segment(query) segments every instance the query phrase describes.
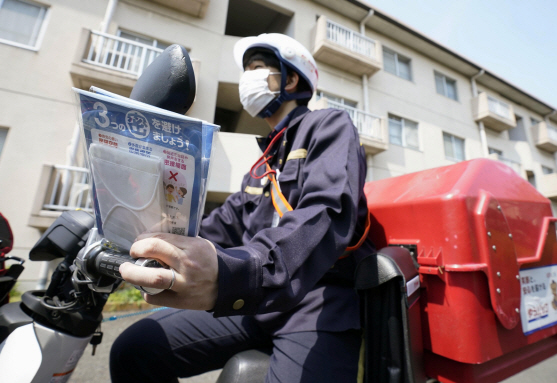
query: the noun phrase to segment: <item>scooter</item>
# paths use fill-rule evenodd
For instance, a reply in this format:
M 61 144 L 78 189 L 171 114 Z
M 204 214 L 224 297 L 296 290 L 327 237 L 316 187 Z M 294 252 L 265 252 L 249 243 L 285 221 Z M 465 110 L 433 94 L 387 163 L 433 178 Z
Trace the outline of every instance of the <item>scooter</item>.
M 0 215 L 0 368 L 2 382 L 64 382 L 68 380 L 88 344 L 93 344 L 93 349 L 102 341 L 102 333 L 97 330 L 102 320 L 102 311 L 110 293 L 114 292 L 122 281 L 118 266 L 124 262 L 131 262 L 143 267 L 162 267 L 156 260 L 143 259 L 135 260 L 114 245 L 100 238 L 94 227 L 94 218 L 85 211 L 66 211 L 45 232 L 29 253 L 30 261 L 50 261 L 61 258 L 62 260 L 53 273 L 50 284 L 46 290 L 24 292 L 20 303 L 8 303 L 8 295 L 23 270 L 23 259 L 6 256 L 13 244 L 13 236 L 7 220 Z M 133 88 L 130 98 L 185 115 L 193 103 L 196 87 L 192 64 L 185 48 L 175 44 L 168 48 L 148 66 Z M 162 291 L 136 285 L 141 291 L 152 294 Z M 4 269 L 5 261 L 17 261 L 8 269 Z
M 479 159 L 368 183 L 365 188 L 371 219 L 370 237 L 380 250 L 362 259 L 356 268 L 355 287 L 361 296 L 361 320 L 365 345 L 363 382 L 425 382 L 429 380 L 458 383 L 497 382 L 557 353 L 557 284 L 557 240 L 555 222 L 549 201 L 510 168 L 491 160 Z M 62 382 L 68 380 L 87 344 L 98 344 L 103 336 L 97 329 L 102 319 L 102 309 L 109 295 L 120 284 L 118 269 L 120 262 L 138 262 L 96 237 L 92 216 L 82 211 L 64 212 L 45 233 L 30 252 L 30 259 L 42 261 L 62 258 L 46 291 L 29 291 L 22 295 L 22 302 L 0 306 L 0 368 L 2 379 L 11 382 Z M 185 49 L 172 45 L 148 67 L 134 88 L 132 98 L 183 113 L 191 106 L 193 74 Z M 269 363 L 268 353 L 263 350 L 251 350 L 235 355 L 224 368 L 216 383 L 248 382 L 263 382 Z M 0 270 L 0 293 L 12 287 L 22 269 L 21 260 L 7 258 L 13 239 L 6 220 L 0 218 L 0 267 L 5 260 L 18 262 L 6 270 Z M 179 86 L 168 72 L 189 80 Z M 140 260 L 143 267 L 159 267 L 154 261 Z M 185 70 L 192 76 L 178 75 Z

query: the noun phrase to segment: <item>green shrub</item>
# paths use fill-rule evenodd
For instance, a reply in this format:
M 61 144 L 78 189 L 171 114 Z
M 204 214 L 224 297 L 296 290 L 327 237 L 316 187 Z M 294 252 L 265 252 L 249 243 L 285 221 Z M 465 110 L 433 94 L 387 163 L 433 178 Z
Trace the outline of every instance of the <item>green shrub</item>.
M 115 292 L 110 295 L 107 302 L 112 303 L 116 303 L 120 304 L 131 303 L 144 302 L 141 292 L 129 284 L 124 282 L 119 287 Z

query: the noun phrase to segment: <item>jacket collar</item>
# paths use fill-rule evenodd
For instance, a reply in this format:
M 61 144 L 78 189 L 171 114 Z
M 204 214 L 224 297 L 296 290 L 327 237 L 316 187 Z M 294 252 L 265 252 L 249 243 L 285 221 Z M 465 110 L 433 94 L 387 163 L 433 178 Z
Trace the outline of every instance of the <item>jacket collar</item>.
M 300 122 L 306 114 L 311 111 L 305 106 L 298 106 L 284 118 L 289 121 L 285 123 L 288 125 L 285 134 L 287 141 L 290 141 L 290 139 L 295 132 Z M 264 137 L 257 137 L 256 139 L 260 149 L 264 152 L 273 137 L 277 134 L 277 130 L 273 128 L 273 130 L 268 136 Z M 278 124 L 282 126 L 282 121 Z

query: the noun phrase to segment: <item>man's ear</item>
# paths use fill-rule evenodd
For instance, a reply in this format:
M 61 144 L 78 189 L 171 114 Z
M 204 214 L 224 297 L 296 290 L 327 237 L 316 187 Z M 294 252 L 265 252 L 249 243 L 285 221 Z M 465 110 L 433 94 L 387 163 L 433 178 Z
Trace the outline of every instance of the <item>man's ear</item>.
M 297 87 L 299 82 L 299 76 L 296 72 L 292 71 L 287 77 L 286 82 L 285 89 L 287 93 L 293 93 L 297 91 Z

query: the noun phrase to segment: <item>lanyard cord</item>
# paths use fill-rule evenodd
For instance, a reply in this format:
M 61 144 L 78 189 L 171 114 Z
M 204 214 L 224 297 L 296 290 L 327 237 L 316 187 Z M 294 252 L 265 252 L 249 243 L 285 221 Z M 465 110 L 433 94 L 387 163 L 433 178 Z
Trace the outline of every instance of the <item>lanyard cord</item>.
M 268 163 L 272 156 L 267 156 L 276 142 L 281 138 L 287 127 L 284 127 L 271 141 L 262 155 L 255 163 L 250 170 L 250 176 L 255 179 L 260 179 L 267 176 L 271 182 L 271 188 L 273 204 L 280 217 L 288 211 L 292 211 L 293 209 L 280 190 L 275 177 L 276 171 L 272 169 Z M 369 212 L 368 213 L 364 232 L 360 239 L 356 245 L 347 247 L 343 254 L 338 258 L 341 259 L 345 258 L 348 256 L 355 250 L 362 246 L 368 235 L 371 224 Z M 265 164 L 267 171 L 259 177 L 255 173 L 255 171 Z
M 269 153 L 276 142 L 281 138 L 285 131 L 287 127 L 285 127 L 280 131 L 279 131 L 275 137 L 271 141 L 262 155 L 255 163 L 250 170 L 250 176 L 255 179 L 260 179 L 271 174 L 276 174 L 276 171 L 271 169 L 269 166 L 268 170 L 262 175 L 258 177 L 255 173 L 260 167 L 266 164 L 268 165 L 268 161 L 273 157 L 271 156 L 267 157 L 268 153 Z

